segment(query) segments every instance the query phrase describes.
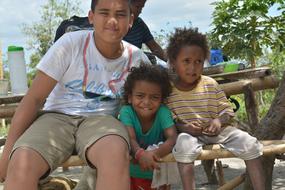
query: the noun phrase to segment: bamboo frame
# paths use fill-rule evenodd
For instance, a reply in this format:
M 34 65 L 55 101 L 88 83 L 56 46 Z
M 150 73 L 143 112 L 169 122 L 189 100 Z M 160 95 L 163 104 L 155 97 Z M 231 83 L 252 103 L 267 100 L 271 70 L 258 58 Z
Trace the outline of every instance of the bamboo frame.
M 220 146 L 216 144 L 214 145 L 209 145 L 205 146 L 197 160 L 208 160 L 220 158 L 232 158 L 237 157 L 234 155 L 230 152 L 224 149 L 220 148 Z M 285 140 L 268 140 L 264 141 L 259 141 L 264 145 L 263 150 L 263 155 L 268 155 L 285 153 Z M 82 160 L 77 156 L 71 156 L 67 161 L 62 164 L 63 167 L 80 166 L 85 165 L 84 161 Z M 161 162 L 175 162 L 175 159 L 172 154 L 169 154 L 162 159 Z

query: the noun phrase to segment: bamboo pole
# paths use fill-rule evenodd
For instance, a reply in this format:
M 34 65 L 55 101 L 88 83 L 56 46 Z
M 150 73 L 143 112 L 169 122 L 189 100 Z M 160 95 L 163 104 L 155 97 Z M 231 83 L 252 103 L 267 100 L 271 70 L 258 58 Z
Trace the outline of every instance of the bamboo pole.
M 224 90 L 225 94 L 229 96 L 232 95 L 240 94 L 244 92 L 243 89 L 246 85 L 250 84 L 252 85 L 252 89 L 255 91 L 267 89 L 273 89 L 277 87 L 278 87 L 279 83 L 278 79 L 275 76 L 271 75 L 269 76 L 265 76 L 267 77 L 249 79 L 245 80 L 240 80 L 235 82 L 231 82 L 218 85 Z
M 217 148 L 216 144 L 214 147 L 207 146 L 202 150 L 200 155 L 198 156 L 197 160 L 206 160 L 220 158 L 232 158 L 237 157 L 229 151 L 226 150 L 221 148 Z M 259 141 L 264 145 L 263 150 L 263 155 L 268 155 L 285 153 L 285 140 L 271 140 L 267 141 Z M 175 157 L 174 159 L 173 154 L 169 154 L 162 159 L 162 162 L 175 162 Z
M 231 158 L 236 157 L 230 152 L 224 149 L 220 148 L 220 146 L 218 145 L 207 145 L 202 151 L 200 156 L 196 159 L 199 160 L 206 160 L 220 158 Z M 264 145 L 263 150 L 263 155 L 267 155 L 285 153 L 285 140 L 268 140 L 264 141 L 259 141 Z M 85 165 L 85 164 L 78 156 L 74 155 L 69 158 L 66 162 L 62 164 L 63 167 L 78 166 Z M 175 162 L 175 160 L 172 154 L 168 154 L 168 155 L 164 157 L 161 161 L 162 162 Z
M 218 190 L 232 190 L 236 187 L 240 185 L 245 179 L 245 174 L 241 174 L 243 175 L 238 176 L 224 184 L 224 185 L 218 188 Z

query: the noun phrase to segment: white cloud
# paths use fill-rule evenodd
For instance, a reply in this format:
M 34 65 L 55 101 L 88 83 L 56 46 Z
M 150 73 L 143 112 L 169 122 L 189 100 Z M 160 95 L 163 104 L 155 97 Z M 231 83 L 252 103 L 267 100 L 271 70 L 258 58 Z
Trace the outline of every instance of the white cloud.
M 209 4 L 215 0 L 148 0 L 141 16 L 145 20 L 151 31 L 159 32 L 160 29 L 171 30 L 175 27 L 186 26 L 190 20 L 194 27 L 198 27 L 203 32 L 209 31 L 209 26 L 211 22 L 211 15 L 214 8 Z M 4 54 L 7 50 L 8 45 L 17 45 L 26 47 L 26 36 L 23 35 L 21 31 L 21 27 L 24 23 L 29 24 L 40 20 L 40 14 L 41 6 L 46 3 L 46 0 L 0 0 L 0 40 L 2 43 L 2 50 Z M 83 12 L 82 16 L 86 16 L 90 7 L 90 0 L 81 1 L 81 8 Z
M 40 6 L 46 1 L 42 0 L 1 0 L 0 3 L 0 40 L 2 47 L 3 54 L 5 54 L 9 45 L 14 45 L 26 47 L 26 37 L 21 33 L 21 28 L 24 23 L 29 24 L 38 20 L 40 15 L 39 16 Z
M 166 29 L 171 29 L 176 26 L 179 27 L 182 25 L 186 25 L 190 21 L 194 27 L 198 27 L 201 31 L 205 32 L 209 30 L 209 26 L 211 22 L 211 15 L 214 7 L 209 4 L 214 0 L 202 0 L 198 1 L 180 0 L 171 1 L 159 0 L 148 0 L 142 14 L 142 17 L 152 30 L 157 31 L 161 29 L 165 29 L 167 22 L 171 26 Z

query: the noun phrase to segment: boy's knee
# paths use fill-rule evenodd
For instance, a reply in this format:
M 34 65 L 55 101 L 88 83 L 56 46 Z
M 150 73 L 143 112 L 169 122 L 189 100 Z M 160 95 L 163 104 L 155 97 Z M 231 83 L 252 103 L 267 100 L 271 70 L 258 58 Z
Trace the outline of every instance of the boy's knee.
M 177 139 L 177 141 L 172 151 L 173 154 L 177 162 L 186 163 L 190 163 L 194 162 L 194 161 L 200 153 L 202 149 L 202 145 L 200 144 L 199 143 L 197 138 L 185 133 L 180 133 Z
M 120 136 L 116 135 L 109 135 L 100 139 L 89 148 L 88 147 L 87 154 L 88 160 L 95 160 L 93 161 L 99 160 L 103 160 L 107 161 L 109 157 L 110 158 L 114 159 L 112 158 L 120 159 L 129 160 L 129 146 L 126 140 Z M 96 160 L 92 159 L 95 158 Z
M 28 148 L 17 148 L 13 153 L 10 160 L 8 168 L 8 172 L 12 174 L 13 175 L 17 175 L 17 178 L 21 179 L 22 178 L 30 178 L 34 177 L 39 178 L 43 176 L 49 169 L 49 165 L 48 164 L 40 155 L 40 154 L 33 150 Z
M 256 138 L 252 136 L 247 133 L 244 132 L 243 135 L 240 136 L 240 140 L 237 142 L 240 142 L 241 149 L 241 153 L 240 157 L 244 160 L 249 160 L 257 158 L 261 156 L 263 151 L 262 152 L 263 146 Z

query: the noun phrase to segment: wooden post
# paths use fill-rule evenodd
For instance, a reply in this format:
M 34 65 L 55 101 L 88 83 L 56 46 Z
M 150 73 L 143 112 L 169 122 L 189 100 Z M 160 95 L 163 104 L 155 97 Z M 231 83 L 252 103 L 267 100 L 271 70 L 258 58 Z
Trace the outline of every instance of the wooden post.
M 0 80 L 3 79 L 4 79 L 3 63 L 2 56 L 2 45 L 0 40 Z
M 202 164 L 208 180 L 209 185 L 210 184 L 218 184 L 217 176 L 216 176 L 214 164 L 214 159 L 210 159 L 212 160 L 202 160 L 201 164 L 202 162 Z
M 219 181 L 219 186 L 222 186 L 226 183 L 224 177 L 224 173 L 222 163 L 220 160 L 217 160 L 216 163 L 217 170 Z
M 254 132 L 259 122 L 258 117 L 258 105 L 256 100 L 254 91 L 250 82 L 243 87 L 244 92 L 244 96 L 246 112 L 248 117 L 249 125 L 251 129 L 251 132 L 255 133 Z

